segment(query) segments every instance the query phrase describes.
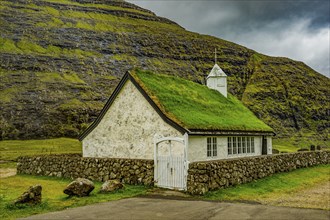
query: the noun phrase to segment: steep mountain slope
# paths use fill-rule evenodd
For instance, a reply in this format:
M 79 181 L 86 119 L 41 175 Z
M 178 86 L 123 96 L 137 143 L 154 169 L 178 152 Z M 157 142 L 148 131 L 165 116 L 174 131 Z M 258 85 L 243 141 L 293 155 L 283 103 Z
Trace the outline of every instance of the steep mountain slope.
M 275 129 L 279 136 L 289 136 L 298 133 L 328 140 L 330 101 L 330 80 L 302 63 L 285 58 L 277 58 L 266 56 L 236 44 L 213 37 L 190 32 L 168 19 L 157 17 L 154 13 L 126 2 L 105 0 L 1 0 L 0 7 L 0 139 L 35 138 L 65 136 L 76 137 L 97 115 L 123 74 L 133 68 L 149 69 L 155 72 L 176 75 L 198 82 L 204 82 L 204 75 L 210 71 L 213 65 L 213 52 L 216 47 L 219 52 L 218 63 L 228 75 L 229 87 L 230 92 L 239 98 L 260 118 Z

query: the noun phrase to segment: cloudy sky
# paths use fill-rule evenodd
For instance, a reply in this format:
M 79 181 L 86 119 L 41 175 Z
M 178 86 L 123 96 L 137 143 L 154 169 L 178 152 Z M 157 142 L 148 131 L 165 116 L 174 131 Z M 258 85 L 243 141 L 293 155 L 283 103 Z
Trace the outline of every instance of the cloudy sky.
M 285 0 L 127 0 L 130 2 L 155 12 L 159 16 L 166 17 L 176 22 L 188 30 L 200 33 L 214 36 L 234 42 L 268 55 L 289 57 L 289 58 L 302 61 L 324 75 L 330 77 L 330 0 L 293 0 L 289 1 Z

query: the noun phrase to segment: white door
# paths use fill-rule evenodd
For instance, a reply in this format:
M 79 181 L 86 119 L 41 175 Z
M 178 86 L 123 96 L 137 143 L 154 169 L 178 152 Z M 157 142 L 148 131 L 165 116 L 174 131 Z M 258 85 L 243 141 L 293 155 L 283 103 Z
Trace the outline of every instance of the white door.
M 158 177 L 157 178 L 157 186 L 160 187 L 174 189 L 182 190 L 186 189 L 185 165 L 185 161 L 183 156 L 158 156 L 157 161 L 157 166 L 156 164 Z
M 186 190 L 187 184 L 187 176 L 188 164 L 186 160 L 186 147 L 187 141 L 183 138 L 161 138 L 155 142 L 155 165 L 154 176 L 155 184 L 159 187 L 181 190 Z M 183 148 L 183 153 L 179 155 L 175 155 L 172 151 L 171 145 L 171 141 L 180 142 Z M 169 142 L 168 148 L 167 150 L 167 154 L 162 155 L 158 148 L 160 143 L 165 141 Z

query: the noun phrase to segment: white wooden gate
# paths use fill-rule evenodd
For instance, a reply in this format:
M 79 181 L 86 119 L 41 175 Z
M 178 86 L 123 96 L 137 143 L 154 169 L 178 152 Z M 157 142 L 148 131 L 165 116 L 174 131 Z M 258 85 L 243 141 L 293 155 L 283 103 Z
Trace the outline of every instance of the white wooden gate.
M 187 156 L 187 152 L 188 136 L 186 133 L 183 138 L 171 137 L 167 137 L 156 139 L 154 142 L 154 149 L 155 155 L 154 162 L 155 160 L 154 167 L 154 176 L 155 184 L 159 187 L 174 189 L 181 190 L 186 190 L 187 186 L 187 173 L 188 167 Z M 174 155 L 172 151 L 172 141 L 181 143 L 183 148 L 183 155 Z M 159 144 L 166 141 L 170 144 L 167 145 L 169 154 L 165 155 L 160 155 L 159 150 Z

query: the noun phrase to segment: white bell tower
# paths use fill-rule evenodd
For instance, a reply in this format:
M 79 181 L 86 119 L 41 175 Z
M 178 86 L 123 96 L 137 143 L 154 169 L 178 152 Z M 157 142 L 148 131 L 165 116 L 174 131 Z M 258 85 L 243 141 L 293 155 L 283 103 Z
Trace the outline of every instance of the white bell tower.
M 215 52 L 215 64 L 211 71 L 207 77 L 206 79 L 206 83 L 209 88 L 214 89 L 218 91 L 224 96 L 227 98 L 227 76 L 224 72 L 216 63 L 216 49 Z

